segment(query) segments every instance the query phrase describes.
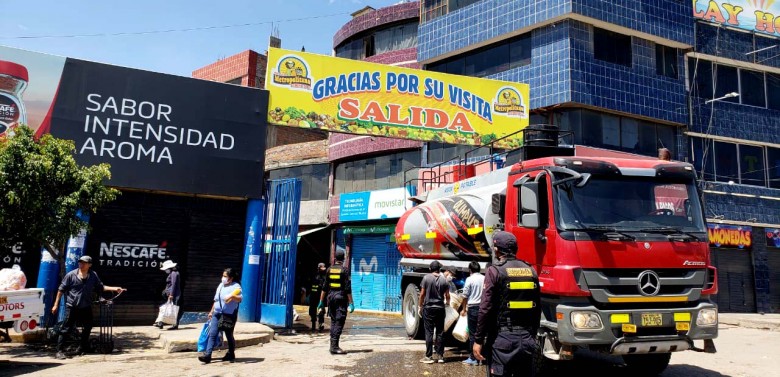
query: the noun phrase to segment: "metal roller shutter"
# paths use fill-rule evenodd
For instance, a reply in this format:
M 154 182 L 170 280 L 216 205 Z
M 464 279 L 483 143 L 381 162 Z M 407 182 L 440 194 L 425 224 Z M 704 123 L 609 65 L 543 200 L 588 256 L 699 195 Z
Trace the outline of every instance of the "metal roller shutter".
M 386 248 L 386 235 L 371 235 L 354 235 L 352 241 L 352 254 L 351 265 L 353 298 L 357 308 L 373 310 L 384 310 L 385 285 Z
M 715 296 L 715 300 L 718 305 L 720 312 L 733 312 L 752 313 L 756 311 L 753 267 L 750 252 L 745 250 L 718 248 L 712 248 L 712 255 L 713 262 L 718 271 L 718 275 L 719 293 Z
M 767 254 L 767 260 L 769 267 L 769 272 L 770 312 L 775 313 L 780 313 L 780 250 L 770 250 Z

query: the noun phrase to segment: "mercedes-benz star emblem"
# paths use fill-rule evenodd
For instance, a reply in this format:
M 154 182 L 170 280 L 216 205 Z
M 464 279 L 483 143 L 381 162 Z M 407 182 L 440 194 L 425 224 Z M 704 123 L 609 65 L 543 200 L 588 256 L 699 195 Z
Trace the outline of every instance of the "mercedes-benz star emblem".
M 647 270 L 640 273 L 638 277 L 638 281 L 637 285 L 640 293 L 645 296 L 654 296 L 658 294 L 660 290 L 660 279 L 658 274 L 651 270 Z

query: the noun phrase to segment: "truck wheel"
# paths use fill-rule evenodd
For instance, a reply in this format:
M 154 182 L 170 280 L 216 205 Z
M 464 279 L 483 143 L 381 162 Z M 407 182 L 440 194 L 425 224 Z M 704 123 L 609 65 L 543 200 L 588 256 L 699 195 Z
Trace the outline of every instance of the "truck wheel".
M 623 360 L 627 366 L 631 373 L 642 376 L 656 376 L 663 372 L 667 367 L 671 358 L 671 353 L 664 353 L 662 354 L 647 354 L 625 355 L 622 356 Z
M 413 339 L 424 339 L 424 328 L 421 317 L 418 314 L 418 306 L 420 290 L 415 284 L 408 284 L 405 290 L 403 302 L 403 317 L 407 336 Z

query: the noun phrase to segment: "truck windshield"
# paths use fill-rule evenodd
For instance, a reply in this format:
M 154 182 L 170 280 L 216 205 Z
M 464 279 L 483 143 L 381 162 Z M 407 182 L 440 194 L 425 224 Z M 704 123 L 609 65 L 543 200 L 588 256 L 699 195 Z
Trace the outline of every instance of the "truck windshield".
M 558 205 L 557 210 L 559 225 L 562 230 L 595 229 L 622 231 L 666 231 L 689 232 L 707 232 L 702 217 L 701 205 L 693 182 L 673 181 L 661 181 L 653 177 L 640 177 L 630 176 L 612 177 L 594 176 L 582 187 L 578 187 L 572 181 L 557 186 L 556 193 Z

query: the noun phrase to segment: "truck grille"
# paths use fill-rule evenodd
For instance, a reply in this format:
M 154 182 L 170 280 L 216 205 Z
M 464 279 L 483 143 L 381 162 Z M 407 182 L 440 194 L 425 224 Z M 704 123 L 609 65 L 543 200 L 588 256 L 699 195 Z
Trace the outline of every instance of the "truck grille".
M 638 302 L 643 300 L 657 302 L 663 302 L 698 301 L 701 295 L 701 291 L 707 282 L 707 269 L 603 269 L 601 270 L 581 270 L 577 277 L 579 286 L 590 291 L 594 300 L 601 303 L 617 303 Z

